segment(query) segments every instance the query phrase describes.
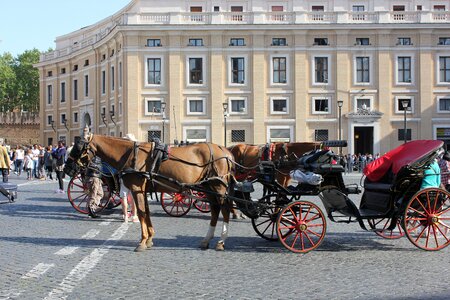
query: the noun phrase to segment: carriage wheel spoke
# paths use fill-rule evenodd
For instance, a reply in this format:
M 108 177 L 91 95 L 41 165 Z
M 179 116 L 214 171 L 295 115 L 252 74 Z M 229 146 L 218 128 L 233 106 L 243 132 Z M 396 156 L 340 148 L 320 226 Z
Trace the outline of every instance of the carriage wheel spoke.
M 409 207 L 409 209 L 417 213 L 426 217 L 427 215 L 425 210 L 425 213 L 421 212 L 417 210 L 412 207 Z M 422 207 L 424 206 L 422 205 L 421 205 Z M 421 203 L 420 201 L 419 203 Z

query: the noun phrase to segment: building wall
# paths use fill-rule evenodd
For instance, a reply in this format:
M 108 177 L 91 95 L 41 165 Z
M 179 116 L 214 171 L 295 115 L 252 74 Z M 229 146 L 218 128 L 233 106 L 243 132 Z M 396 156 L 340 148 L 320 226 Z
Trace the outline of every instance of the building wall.
M 440 112 L 437 107 L 440 97 L 450 97 L 450 83 L 439 83 L 438 71 L 440 56 L 450 56 L 450 45 L 437 45 L 440 37 L 450 37 L 450 18 L 434 24 L 422 22 L 426 18 L 433 19 L 429 9 L 435 3 L 449 6 L 448 1 L 409 1 L 405 9 L 414 11 L 417 5 L 423 5 L 423 10 L 413 22 L 393 24 L 392 1 L 365 1 L 366 9 L 380 12 L 376 22 L 360 24 L 349 23 L 352 1 L 325 2 L 325 17 L 335 20 L 327 23 L 320 19 L 311 21 L 309 13 L 310 3 L 306 1 L 287 1 L 285 8 L 295 15 L 289 15 L 290 24 L 271 24 L 266 1 L 253 1 L 253 7 L 246 7 L 244 11 L 253 11 L 253 23 L 247 24 L 190 24 L 198 15 L 183 15 L 171 14 L 167 25 L 153 23 L 156 17 L 148 12 L 147 1 L 131 1 L 125 23 L 123 10 L 114 16 L 122 23 L 108 27 L 102 22 L 85 29 L 102 37 L 90 47 L 72 46 L 66 40 L 77 40 L 78 32 L 57 39 L 57 47 L 72 47 L 68 55 L 57 54 L 69 52 L 68 48 L 60 48 L 60 52 L 44 55 L 39 65 L 41 72 L 41 96 L 43 143 L 50 137 L 71 139 L 80 133 L 89 117 L 92 132 L 118 136 L 133 133 L 142 141 L 148 140 L 148 131 L 164 131 L 164 141 L 186 140 L 189 131 L 207 128 L 206 140 L 223 145 L 225 133 L 227 145 L 233 144 L 231 134 L 234 130 L 245 130 L 245 143 L 260 144 L 276 140 L 270 138 L 271 130 L 290 129 L 290 141 L 314 141 L 316 130 L 328 130 L 328 139 L 337 139 L 339 135 L 339 115 L 338 100 L 344 101 L 341 110 L 342 138 L 349 142 L 348 152 L 356 152 L 359 132 L 365 127 L 372 129 L 372 152 L 385 152 L 403 142 L 399 137 L 399 130 L 404 128 L 404 114 L 398 107 L 399 99 L 411 99 L 412 111 L 407 113 L 407 128 L 411 130 L 411 139 L 436 139 L 439 133 L 450 127 L 450 111 Z M 188 61 L 189 57 L 200 57 L 204 60 L 203 83 L 199 85 L 188 85 Z M 245 57 L 245 84 L 230 84 L 230 57 Z M 413 78 L 410 84 L 397 83 L 398 56 L 411 56 Z M 287 82 L 282 84 L 271 83 L 273 57 L 287 57 Z M 355 82 L 355 57 L 370 57 L 370 83 L 364 84 Z M 145 84 L 148 58 L 160 58 L 162 62 L 161 83 L 156 85 Z M 314 57 L 326 57 L 328 61 L 329 83 L 314 83 Z M 245 112 L 226 115 L 226 134 L 223 103 L 237 99 L 246 99 Z M 166 103 L 165 113 L 146 113 L 146 101 L 162 101 Z M 200 114 L 188 114 L 188 100 L 204 99 L 204 112 Z M 288 98 L 287 112 L 271 113 L 271 100 Z M 314 99 L 328 98 L 328 113 L 314 114 Z M 165 1 L 168 5 L 189 12 L 189 3 L 182 1 Z M 217 1 L 204 8 L 207 12 L 217 5 L 226 11 L 231 2 Z M 357 99 L 367 99 L 370 104 L 369 110 L 358 110 Z M 203 39 L 204 47 L 187 46 L 190 38 Z M 245 38 L 245 46 L 229 46 L 231 38 Z M 285 38 L 288 46 L 271 46 L 272 38 Z M 146 47 L 147 39 L 160 39 L 162 47 Z M 47 106 L 47 85 L 53 85 L 53 102 Z M 322 46 L 314 45 L 314 38 L 327 38 L 330 45 Z M 397 45 L 399 37 L 410 37 L 412 45 Z M 73 100 L 73 81 L 78 79 L 78 100 Z M 66 101 L 61 103 L 61 82 L 66 82 Z M 355 45 L 356 38 L 369 38 L 370 45 Z M 57 134 L 53 131 L 47 119 L 50 114 L 54 117 Z M 87 74 L 90 94 L 84 95 L 84 78 Z M 61 114 L 67 114 L 69 131 L 61 121 Z M 105 72 L 106 90 L 102 91 L 102 73 Z M 220 15 L 204 14 L 213 22 Z M 115 88 L 112 92 L 112 66 L 114 70 Z M 78 122 L 74 122 L 74 113 L 78 113 Z M 170 11 L 161 6 L 159 12 Z M 257 20 L 263 20 L 261 24 L 255 24 Z M 110 114 L 114 105 L 114 117 Z M 63 67 L 67 73 L 60 73 Z

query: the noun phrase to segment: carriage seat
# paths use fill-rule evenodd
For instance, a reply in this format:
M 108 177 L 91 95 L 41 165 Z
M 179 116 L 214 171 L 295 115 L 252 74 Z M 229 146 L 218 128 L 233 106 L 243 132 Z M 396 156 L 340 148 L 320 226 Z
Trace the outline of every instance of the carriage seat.
M 364 188 L 366 189 L 374 192 L 389 193 L 391 189 L 392 185 L 388 183 L 376 182 L 372 182 L 366 181 L 364 184 Z

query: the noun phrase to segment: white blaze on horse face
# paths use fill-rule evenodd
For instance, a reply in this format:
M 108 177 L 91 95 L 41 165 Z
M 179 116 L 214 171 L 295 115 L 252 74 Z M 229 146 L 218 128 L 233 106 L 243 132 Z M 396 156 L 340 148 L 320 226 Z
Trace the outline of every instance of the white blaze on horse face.
M 219 243 L 222 242 L 224 245 L 225 243 L 225 242 L 228 237 L 228 229 L 229 223 L 225 222 L 223 222 L 223 224 L 221 236 L 221 240 L 220 239 Z
M 88 141 L 90 135 L 89 131 L 89 127 L 86 125 L 83 131 L 84 134 L 83 135 L 84 140 L 87 141 Z
M 209 242 L 214 236 L 215 230 L 216 227 L 214 226 L 210 226 L 209 228 L 206 236 L 205 239 L 206 240 Z

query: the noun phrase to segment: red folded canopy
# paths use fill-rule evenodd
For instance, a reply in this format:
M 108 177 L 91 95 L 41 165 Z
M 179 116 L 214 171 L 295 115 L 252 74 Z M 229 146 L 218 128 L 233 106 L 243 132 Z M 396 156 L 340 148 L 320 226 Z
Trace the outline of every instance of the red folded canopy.
M 395 175 L 404 166 L 418 160 L 430 152 L 442 147 L 443 142 L 438 140 L 416 140 L 401 145 L 398 147 L 388 152 L 384 155 L 370 163 L 365 167 L 363 172 L 370 181 L 379 181 L 392 167 L 392 171 Z

